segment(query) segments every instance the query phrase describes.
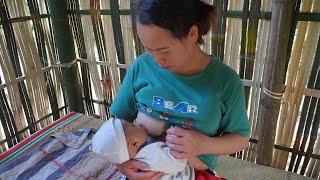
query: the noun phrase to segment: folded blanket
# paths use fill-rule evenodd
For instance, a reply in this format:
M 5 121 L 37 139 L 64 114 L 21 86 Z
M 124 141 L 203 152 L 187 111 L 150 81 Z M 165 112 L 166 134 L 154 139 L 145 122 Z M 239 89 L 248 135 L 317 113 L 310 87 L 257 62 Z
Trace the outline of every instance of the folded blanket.
M 0 168 L 0 179 L 78 179 L 120 179 L 121 173 L 117 170 L 115 165 L 106 161 L 99 155 L 90 151 L 91 141 L 93 134 L 92 129 L 88 128 L 87 129 L 70 132 L 65 132 L 53 135 L 46 141 L 41 144 L 34 150 L 18 158 L 14 159 Z

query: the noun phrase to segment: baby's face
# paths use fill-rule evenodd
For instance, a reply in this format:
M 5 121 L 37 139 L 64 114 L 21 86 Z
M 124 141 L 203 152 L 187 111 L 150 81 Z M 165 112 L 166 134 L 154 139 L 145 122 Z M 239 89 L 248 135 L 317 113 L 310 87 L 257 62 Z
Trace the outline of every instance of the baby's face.
M 128 138 L 133 138 L 143 144 L 146 144 L 148 139 L 148 136 L 146 131 L 143 127 L 134 125 L 134 124 L 127 122 L 129 123 L 123 123 L 124 132 L 127 139 Z

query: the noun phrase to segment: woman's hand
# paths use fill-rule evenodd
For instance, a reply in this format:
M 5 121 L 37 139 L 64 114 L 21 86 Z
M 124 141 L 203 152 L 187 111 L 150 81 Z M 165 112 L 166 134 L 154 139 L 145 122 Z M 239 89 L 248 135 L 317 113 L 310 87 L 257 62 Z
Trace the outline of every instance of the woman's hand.
M 166 140 L 166 144 L 171 150 L 171 155 L 178 159 L 186 159 L 197 156 L 197 155 L 201 154 L 202 146 L 208 137 L 204 135 L 193 130 L 187 130 L 177 127 L 173 127 L 175 128 L 170 128 L 166 131 L 167 133 Z
M 175 158 L 180 159 L 187 159 L 193 156 L 196 156 L 200 154 L 207 154 L 228 155 L 240 151 L 246 148 L 248 145 L 250 137 L 248 136 L 243 136 L 239 134 L 235 133 L 225 133 L 221 136 L 211 137 L 207 136 L 193 130 L 187 130 L 177 127 L 167 129 L 166 144 L 171 150 L 171 153 Z
M 119 171 L 127 177 L 128 179 L 133 180 L 146 180 L 144 179 L 156 180 L 160 178 L 163 174 L 162 172 L 150 171 L 142 171 L 140 170 L 146 168 L 149 166 L 145 163 L 140 161 L 134 160 L 129 160 L 121 164 L 118 164 L 116 165 Z

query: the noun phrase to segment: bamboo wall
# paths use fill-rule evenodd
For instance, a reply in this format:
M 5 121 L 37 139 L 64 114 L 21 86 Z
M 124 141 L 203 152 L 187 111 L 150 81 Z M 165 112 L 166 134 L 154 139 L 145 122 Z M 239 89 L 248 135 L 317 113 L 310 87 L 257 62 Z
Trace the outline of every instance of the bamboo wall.
M 71 49 L 76 57 L 63 55 L 59 40 L 65 35 L 55 33 L 58 23 L 53 15 L 52 0 L 0 0 L 0 121 L 0 152 L 5 151 L 26 137 L 72 110 L 71 98 L 65 95 L 73 88 L 80 89 L 86 115 L 99 115 L 105 121 L 109 115 L 108 108 L 117 92 L 126 71 L 136 56 L 144 52 L 132 30 L 131 9 L 136 0 L 90 0 L 86 1 L 68 0 L 64 7 L 58 7 L 67 10 L 67 18 L 73 38 Z M 320 76 L 319 72 L 320 54 L 320 0 L 287 1 L 273 0 L 207 0 L 221 9 L 218 24 L 205 38 L 203 50 L 218 57 L 225 63 L 238 72 L 245 86 L 248 114 L 252 131 L 250 146 L 245 151 L 235 154 L 238 158 L 278 168 L 296 172 L 314 178 L 319 177 L 320 167 L 320 140 L 319 136 L 320 108 L 318 101 L 320 94 Z M 66 72 L 75 69 L 80 81 L 69 83 L 69 88 L 64 85 L 67 81 Z M 76 88 L 78 82 L 81 88 Z

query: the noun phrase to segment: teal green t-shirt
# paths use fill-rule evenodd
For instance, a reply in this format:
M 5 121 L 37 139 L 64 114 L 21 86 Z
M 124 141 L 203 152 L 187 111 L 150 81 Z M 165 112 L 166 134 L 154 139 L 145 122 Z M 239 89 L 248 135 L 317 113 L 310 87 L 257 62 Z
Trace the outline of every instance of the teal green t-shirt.
M 245 106 L 244 89 L 241 81 L 238 75 L 229 67 L 216 58 L 213 57 L 211 62 L 205 70 L 198 74 L 191 76 L 184 76 L 176 74 L 161 68 L 147 52 L 137 58 L 129 69 L 114 101 L 110 109 L 111 114 L 119 118 L 128 120 L 132 122 L 136 118 L 138 111 L 142 112 L 155 119 L 180 126 L 186 129 L 192 129 L 211 137 L 215 136 L 219 136 L 225 133 L 236 133 L 247 137 L 250 133 L 250 128 Z M 217 164 L 218 155 L 200 155 L 199 158 L 207 164 L 212 171 Z

